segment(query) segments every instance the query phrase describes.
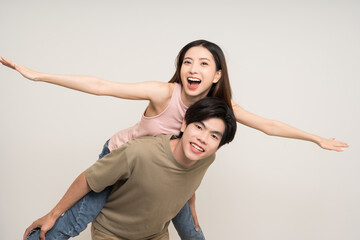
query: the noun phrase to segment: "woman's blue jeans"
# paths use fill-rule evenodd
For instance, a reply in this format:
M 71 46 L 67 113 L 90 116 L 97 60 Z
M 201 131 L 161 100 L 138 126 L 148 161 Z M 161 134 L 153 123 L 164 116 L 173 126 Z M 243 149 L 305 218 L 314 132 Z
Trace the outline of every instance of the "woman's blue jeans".
M 77 236 L 86 228 L 88 224 L 94 220 L 103 207 L 111 190 L 111 186 L 99 193 L 90 192 L 81 199 L 68 210 L 58 219 L 53 228 L 48 231 L 45 236 L 46 240 L 62 240 Z M 198 233 L 194 229 L 195 225 L 191 213 L 189 204 L 187 203 L 172 220 L 172 221 L 178 233 L 182 240 L 204 240 L 205 238 L 200 227 Z M 29 240 L 39 240 L 40 229 L 34 229 L 26 239 Z M 98 158 L 100 159 L 110 152 L 108 148 L 108 140 Z

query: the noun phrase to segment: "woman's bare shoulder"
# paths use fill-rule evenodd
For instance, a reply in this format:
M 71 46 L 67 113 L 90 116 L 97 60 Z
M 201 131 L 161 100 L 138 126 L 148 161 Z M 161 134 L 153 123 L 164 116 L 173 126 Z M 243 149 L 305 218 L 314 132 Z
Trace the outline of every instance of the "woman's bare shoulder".
M 174 83 L 154 82 L 153 83 L 153 90 L 150 95 L 150 102 L 147 108 L 145 115 L 149 117 L 157 115 L 163 111 L 168 105 L 170 101 L 175 87 Z
M 150 100 L 151 101 L 155 103 L 160 103 L 168 100 L 171 99 L 172 93 L 173 95 L 174 87 L 175 87 L 174 83 L 156 82 L 152 82 L 153 85 L 151 93 Z

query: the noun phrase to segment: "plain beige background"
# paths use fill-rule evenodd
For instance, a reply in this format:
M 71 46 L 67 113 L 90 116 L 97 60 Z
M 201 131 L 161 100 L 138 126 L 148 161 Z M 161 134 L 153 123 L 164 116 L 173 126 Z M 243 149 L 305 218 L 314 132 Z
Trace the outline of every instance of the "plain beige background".
M 92 75 L 113 81 L 134 82 L 154 80 L 167 82 L 173 74 L 175 57 L 180 49 L 190 41 L 202 38 L 218 43 L 226 54 L 235 101 L 248 110 L 262 116 L 283 121 L 306 131 L 325 137 L 334 137 L 348 142 L 352 147 L 342 153 L 326 151 L 312 143 L 269 136 L 239 124 L 235 141 L 220 150 L 216 161 L 209 170 L 197 194 L 197 207 L 200 223 L 209 240 L 237 239 L 256 240 L 357 240 L 360 234 L 360 216 L 359 109 L 360 3 L 354 0 L 270 1 L 75 1 L 26 1 L 0 0 L 0 55 L 39 71 L 54 73 Z M 0 136 L 0 217 L 1 239 L 20 239 L 26 227 L 49 211 L 57 202 L 77 175 L 96 160 L 104 142 L 114 133 L 135 123 L 140 117 L 147 103 L 94 96 L 43 83 L 30 82 L 12 70 L 0 67 L 0 109 L 1 113 Z M 87 231 L 75 239 L 89 239 L 91 234 Z M 171 239 L 179 239 L 171 226 Z

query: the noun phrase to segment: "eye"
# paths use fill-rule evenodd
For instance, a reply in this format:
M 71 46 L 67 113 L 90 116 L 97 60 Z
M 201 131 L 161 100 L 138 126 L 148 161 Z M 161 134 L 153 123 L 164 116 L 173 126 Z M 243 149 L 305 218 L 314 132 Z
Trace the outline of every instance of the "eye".
M 201 65 L 205 66 L 210 65 L 206 62 L 202 62 Z
M 188 60 L 186 60 L 182 62 L 184 63 L 182 64 L 190 64 L 192 63 Z
M 216 134 L 212 134 L 211 137 L 216 140 L 219 140 L 219 138 Z
M 195 127 L 200 130 L 202 129 L 202 126 L 197 124 L 195 124 Z

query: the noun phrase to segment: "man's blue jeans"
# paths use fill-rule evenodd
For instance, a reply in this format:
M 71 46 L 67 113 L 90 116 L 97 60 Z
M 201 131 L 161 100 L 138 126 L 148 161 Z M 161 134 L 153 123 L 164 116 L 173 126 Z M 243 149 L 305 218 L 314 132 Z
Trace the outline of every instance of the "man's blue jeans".
M 46 240 L 62 240 L 77 236 L 86 228 L 88 224 L 94 220 L 103 207 L 111 190 L 111 186 L 99 193 L 90 192 L 81 199 L 62 215 L 57 221 L 51 230 L 48 231 L 45 236 Z M 172 219 L 174 225 L 178 233 L 182 240 L 204 240 L 205 238 L 200 227 L 198 233 L 194 229 L 195 225 L 192 217 L 189 204 L 187 203 L 180 211 L 175 218 Z M 39 240 L 40 229 L 34 229 L 26 239 L 29 240 Z M 99 156 L 100 159 L 110 152 L 108 148 L 108 140 Z

